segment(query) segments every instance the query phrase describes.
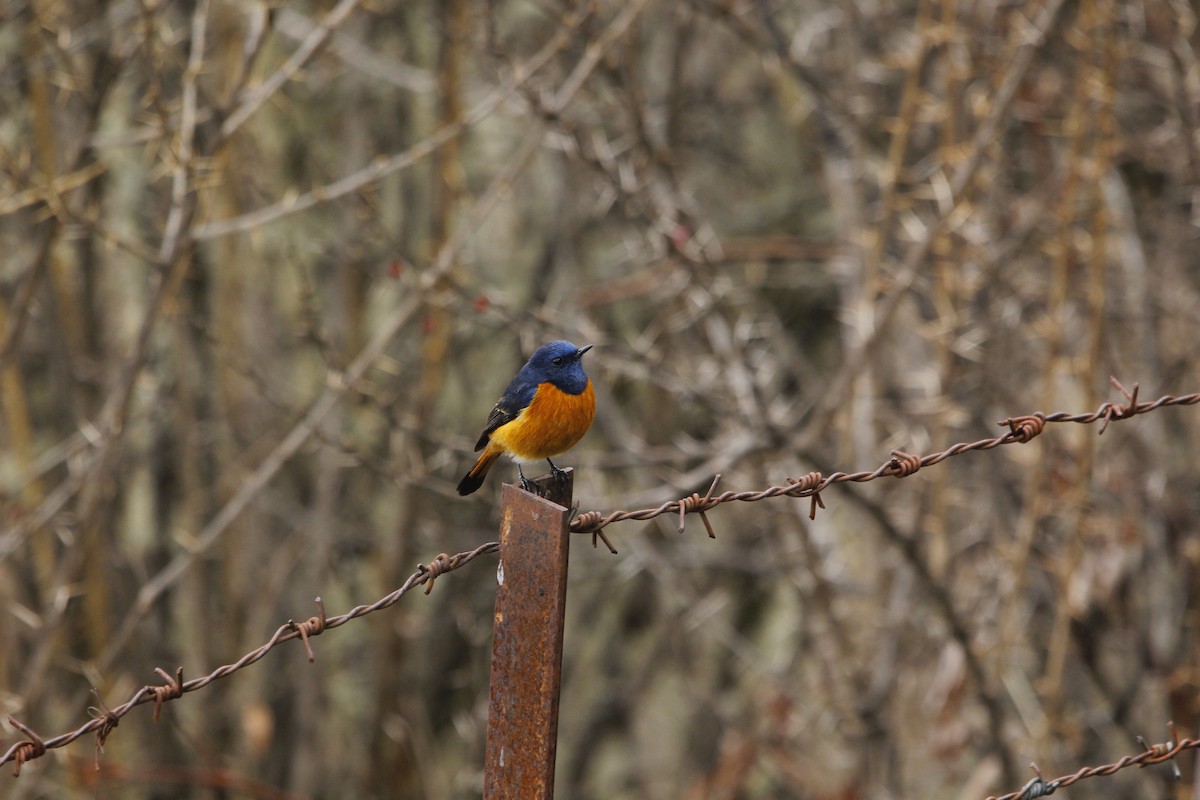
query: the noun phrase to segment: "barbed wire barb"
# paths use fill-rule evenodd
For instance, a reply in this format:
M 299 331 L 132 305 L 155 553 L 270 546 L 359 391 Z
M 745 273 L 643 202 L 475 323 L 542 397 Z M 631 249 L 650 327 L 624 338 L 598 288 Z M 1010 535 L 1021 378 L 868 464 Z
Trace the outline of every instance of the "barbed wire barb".
M 1175 724 L 1172 719 L 1167 724 L 1171 739 L 1169 743 L 1160 743 L 1149 746 L 1144 738 L 1140 735 L 1135 738 L 1146 750 L 1153 753 L 1138 766 L 1143 768 L 1148 765 L 1169 762 L 1172 768 L 1174 777 L 1177 781 L 1182 780 L 1182 774 L 1175 757 L 1179 750 L 1179 736 Z
M 97 705 L 88 707 L 89 716 L 102 722 L 96 732 L 94 765 L 96 771 L 100 771 L 100 759 L 103 752 L 103 748 L 108 736 L 119 724 L 119 719 L 105 703 L 97 687 L 93 687 L 91 691 L 96 698 Z
M 428 596 L 431 592 L 437 577 L 441 575 L 445 570 L 449 562 L 450 556 L 444 552 L 439 554 L 431 561 L 429 565 L 422 564 L 418 564 L 418 570 L 427 578 L 425 585 L 424 594 Z
M 685 531 L 685 514 L 691 512 L 698 513 L 706 529 L 709 539 L 716 539 L 715 533 L 705 514 L 707 510 L 715 505 L 712 501 L 712 494 L 722 477 L 721 473 L 717 473 L 703 499 L 696 493 L 679 501 L 679 518 L 678 533 L 682 535 Z
M 1115 376 L 1110 376 L 1110 383 L 1121 392 L 1128 402 L 1125 407 L 1114 406 L 1101 425 L 1097 435 L 1103 435 L 1109 423 L 1114 419 L 1123 419 L 1131 417 L 1138 413 L 1137 396 L 1140 385 L 1135 383 L 1131 392 L 1125 388 Z
M 28 740 L 17 743 L 11 750 L 15 765 L 14 776 L 19 777 L 22 765 L 26 762 L 40 757 L 45 754 L 47 747 L 46 743 L 39 735 L 26 725 L 9 715 L 8 722 L 21 733 L 26 736 Z
M 314 663 L 315 655 L 309 640 L 310 636 L 320 635 L 324 631 L 326 624 L 326 613 L 323 599 L 319 596 L 314 599 L 318 609 L 318 615 L 310 618 L 302 623 L 296 623 L 290 619 L 287 625 L 298 633 L 306 650 L 309 663 Z
M 164 685 L 147 687 L 154 698 L 155 708 L 153 714 L 153 722 L 159 722 L 161 708 L 165 702 L 182 697 L 185 691 L 183 679 L 183 667 L 179 666 L 173 679 L 163 668 L 156 667 L 155 672 L 165 681 Z
M 1036 774 L 1020 791 L 1020 800 L 1033 800 L 1053 794 L 1059 787 L 1059 781 L 1047 782 L 1035 762 L 1030 762 L 1030 768 Z

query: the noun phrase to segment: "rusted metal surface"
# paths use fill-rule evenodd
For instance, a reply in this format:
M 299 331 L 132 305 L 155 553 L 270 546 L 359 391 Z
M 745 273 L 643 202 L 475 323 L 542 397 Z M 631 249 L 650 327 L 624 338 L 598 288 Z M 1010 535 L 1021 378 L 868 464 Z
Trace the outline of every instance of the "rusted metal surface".
M 543 498 L 510 485 L 503 486 L 500 561 L 498 566 L 491 679 L 485 758 L 484 798 L 488 800 L 549 800 L 553 795 L 569 540 L 569 510 L 572 494 L 572 475 L 569 469 L 565 480 L 557 483 L 550 475 L 532 482 L 547 496 Z

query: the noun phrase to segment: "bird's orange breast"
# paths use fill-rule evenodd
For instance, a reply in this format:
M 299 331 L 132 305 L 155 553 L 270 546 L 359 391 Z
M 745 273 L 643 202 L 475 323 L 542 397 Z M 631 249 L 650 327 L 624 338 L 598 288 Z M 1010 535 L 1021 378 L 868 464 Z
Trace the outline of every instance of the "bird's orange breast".
M 540 384 L 530 404 L 514 419 L 492 432 L 490 444 L 522 461 L 535 461 L 561 454 L 576 444 L 590 428 L 595 414 L 595 399 L 592 384 L 589 379 L 584 390 L 578 396 L 564 392 L 548 382 Z

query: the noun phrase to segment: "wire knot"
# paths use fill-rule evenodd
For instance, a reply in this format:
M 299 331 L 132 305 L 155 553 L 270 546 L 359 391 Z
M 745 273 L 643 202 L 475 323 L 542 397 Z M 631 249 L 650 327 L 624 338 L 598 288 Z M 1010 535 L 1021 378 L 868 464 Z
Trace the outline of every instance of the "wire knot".
M 698 493 L 694 493 L 690 496 L 678 500 L 679 523 L 677 532 L 681 534 L 685 531 L 685 514 L 694 512 L 698 513 L 710 539 L 716 539 L 715 533 L 704 512 L 719 504 L 720 500 L 712 496 L 722 476 L 719 472 L 715 477 L 704 497 L 700 497 Z
M 701 497 L 697 492 L 687 497 L 682 498 L 678 501 L 680 505 L 680 510 L 685 513 L 702 513 L 712 508 L 717 504 L 710 495 L 711 494 Z
M 1021 443 L 1026 443 L 1042 433 L 1046 423 L 1044 416 L 1039 414 L 1026 415 L 1010 418 L 1000 421 L 998 425 L 1007 425 L 1010 429 L 1012 440 Z
M 605 521 L 605 516 L 602 512 L 594 510 L 573 516 L 569 526 L 569 531 L 577 533 L 591 533 L 593 548 L 598 548 L 598 541 L 603 541 L 609 551 L 614 555 L 619 553 L 603 531 L 604 527 L 609 523 Z
M 14 776 L 19 776 L 22 765 L 26 762 L 43 756 L 47 749 L 44 740 L 30 728 L 9 715 L 7 722 L 27 737 L 29 741 L 21 742 L 14 751 L 14 761 L 15 765 Z
M 916 473 L 920 469 L 922 465 L 920 456 L 906 453 L 902 451 L 892 450 L 888 471 L 898 478 L 904 478 Z
M 1105 403 L 1102 415 L 1104 419 L 1097 434 L 1102 436 L 1111 421 L 1125 419 L 1135 416 L 1138 412 L 1137 397 L 1140 385 L 1135 383 L 1131 392 L 1125 388 L 1114 376 L 1110 376 L 1110 383 L 1123 394 L 1127 401 L 1125 406 Z
M 162 706 L 164 702 L 182 697 L 184 692 L 183 681 L 183 667 L 179 666 L 174 677 L 161 668 L 155 668 L 155 672 L 166 681 L 164 685 L 149 687 L 155 699 L 155 708 L 153 714 L 153 720 L 158 723 Z
M 571 531 L 582 533 L 592 532 L 596 529 L 596 525 L 603 519 L 603 514 L 599 511 L 592 510 L 578 515 L 573 521 L 571 525 Z
M 1022 789 L 1018 796 L 1018 800 L 1034 800 L 1051 795 L 1059 788 L 1060 784 L 1057 780 L 1047 782 L 1042 777 L 1038 776 L 1030 780 Z
M 784 494 L 796 497 L 802 497 L 807 496 L 811 497 L 809 519 L 814 521 L 817 508 L 825 509 L 825 507 L 818 490 L 824 480 L 821 472 L 815 471 L 798 478 L 787 477 L 786 479 L 790 487 Z
M 1062 785 L 1060 780 L 1045 781 L 1035 762 L 1030 765 L 1036 776 L 1028 782 L 1020 791 L 1017 800 L 1033 800 L 1053 794 Z
M 1136 737 L 1139 742 L 1145 749 L 1139 766 L 1143 767 L 1156 764 L 1174 757 L 1173 748 L 1172 744 L 1168 743 L 1159 743 L 1149 744 L 1142 736 Z
M 109 735 L 119 724 L 120 718 L 106 706 L 97 688 L 93 688 L 92 693 L 96 696 L 98 705 L 87 708 L 90 716 L 94 719 L 101 720 L 101 724 L 96 732 L 95 755 L 94 763 L 96 771 L 100 771 L 100 758 L 103 752 L 103 748 Z
M 425 577 L 425 588 L 424 592 L 427 596 L 431 593 L 435 580 L 452 566 L 450 556 L 443 552 L 438 555 L 428 565 L 422 564 L 418 564 L 418 569 Z
M 606 535 L 603 531 L 605 525 L 604 516 L 601 511 L 589 511 L 575 516 L 568 527 L 570 531 L 578 533 L 591 533 L 593 549 L 598 546 L 598 541 L 603 541 L 610 552 L 614 555 L 618 552 Z
M 319 614 L 299 623 L 289 620 L 287 625 L 298 633 L 306 650 L 309 663 L 315 662 L 315 655 L 308 638 L 319 635 L 324 632 L 326 625 L 326 612 L 322 597 L 316 597 L 315 601 Z
M 1140 735 L 1135 737 L 1141 746 L 1145 749 L 1140 759 L 1139 768 L 1174 760 L 1180 748 L 1178 732 L 1173 721 L 1168 721 L 1167 725 L 1171 736 L 1171 742 L 1157 743 L 1151 745 Z M 1173 765 L 1178 778 L 1180 769 L 1173 763 Z

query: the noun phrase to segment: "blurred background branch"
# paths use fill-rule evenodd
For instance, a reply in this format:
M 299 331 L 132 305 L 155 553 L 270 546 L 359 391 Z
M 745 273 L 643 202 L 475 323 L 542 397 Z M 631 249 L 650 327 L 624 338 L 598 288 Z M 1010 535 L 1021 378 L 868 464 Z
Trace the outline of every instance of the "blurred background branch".
M 460 552 L 495 537 L 496 494 L 453 495 L 482 418 L 524 356 L 552 337 L 599 345 L 588 356 L 600 403 L 595 428 L 568 458 L 584 508 L 643 508 L 706 491 L 716 471 L 731 491 L 973 437 L 1013 408 L 1094 408 L 1109 395 L 1107 375 L 1133 376 L 1157 396 L 1194 390 L 1200 275 L 1196 257 L 1198 183 L 1196 13 L 1183 3 L 915 1 L 888 4 L 753 0 L 498 2 L 180 2 L 12 0 L 0 15 L 0 581 L 0 711 L 40 731 L 70 729 L 94 697 L 132 697 L 148 664 L 215 664 L 258 646 L 288 611 L 318 595 L 338 608 L 401 586 L 420 553 Z M 980 797 L 1023 784 L 1022 765 L 1106 764 L 1166 719 L 1199 730 L 1196 615 L 1200 553 L 1195 414 L 1142 415 L 1096 439 L 1081 428 L 896 482 L 872 481 L 810 521 L 806 502 L 723 507 L 718 540 L 685 547 L 671 514 L 628 524 L 618 557 L 584 548 L 571 567 L 558 776 L 561 796 L 579 798 Z M 488 580 L 469 582 L 350 627 L 317 663 L 247 671 L 199 704 L 178 703 L 161 728 L 131 717 L 107 745 L 102 781 L 124 796 L 210 796 L 217 785 L 286 796 L 479 796 L 492 596 Z M 63 796 L 96 785 L 91 762 L 45 758 L 5 788 L 14 797 Z M 1072 796 L 1183 795 L 1196 773 L 1183 761 L 1182 785 L 1159 770 L 1128 770 L 1071 787 Z

